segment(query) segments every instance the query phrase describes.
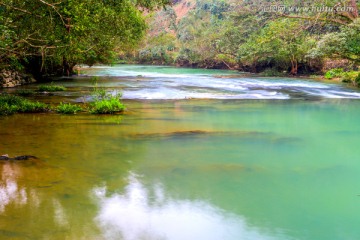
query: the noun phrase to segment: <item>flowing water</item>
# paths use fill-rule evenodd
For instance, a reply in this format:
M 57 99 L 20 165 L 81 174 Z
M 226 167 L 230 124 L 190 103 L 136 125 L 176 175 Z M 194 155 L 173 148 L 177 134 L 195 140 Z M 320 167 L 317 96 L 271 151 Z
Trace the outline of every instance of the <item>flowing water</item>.
M 102 116 L 83 114 L 68 116 L 53 114 L 20 114 L 0 118 L 0 153 L 14 155 L 34 154 L 38 159 L 16 162 L 0 161 L 0 239 L 122 239 L 127 240 L 150 239 L 190 240 L 195 239 L 233 240 L 340 239 L 360 239 L 360 150 L 358 146 L 360 141 L 360 91 L 340 85 L 297 79 L 251 77 L 237 72 L 224 71 L 124 65 L 111 67 L 99 67 L 83 70 L 84 76 L 59 80 L 69 91 L 36 97 L 44 102 L 57 103 L 61 101 L 80 102 L 87 100 L 94 81 L 90 76 L 98 76 L 98 84 L 110 91 L 122 91 L 127 110 L 124 115 Z M 37 85 L 20 87 L 34 89 Z

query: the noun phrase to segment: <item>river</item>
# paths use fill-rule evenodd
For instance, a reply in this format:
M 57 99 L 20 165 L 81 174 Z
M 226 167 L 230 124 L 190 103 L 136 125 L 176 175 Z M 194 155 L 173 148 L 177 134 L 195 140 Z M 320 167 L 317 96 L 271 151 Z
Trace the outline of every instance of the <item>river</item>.
M 111 92 L 121 91 L 127 108 L 125 115 L 93 115 L 82 113 L 72 116 L 49 114 L 19 114 L 0 118 L 0 153 L 12 156 L 30 154 L 40 158 L 21 162 L 0 162 L 0 239 L 122 239 L 127 240 L 150 239 L 189 240 L 195 239 L 214 240 L 270 240 L 359 239 L 360 193 L 360 147 L 360 91 L 343 85 L 302 79 L 274 78 L 262 78 L 231 71 L 128 65 L 116 65 L 112 67 L 100 66 L 82 70 L 83 76 L 58 80 L 69 90 L 52 95 L 37 96 L 40 101 L 50 103 L 86 101 L 95 80 L 90 76 L 98 76 L 98 84 Z M 17 88 L 35 89 L 37 84 Z

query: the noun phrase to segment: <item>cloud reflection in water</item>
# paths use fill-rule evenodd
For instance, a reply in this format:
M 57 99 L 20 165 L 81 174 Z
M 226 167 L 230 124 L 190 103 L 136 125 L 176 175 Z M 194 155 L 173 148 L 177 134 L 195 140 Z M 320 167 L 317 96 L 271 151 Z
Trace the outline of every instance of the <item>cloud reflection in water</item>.
M 105 239 L 122 239 L 126 240 L 149 239 L 166 239 L 177 240 L 198 239 L 217 240 L 221 239 L 252 240 L 267 240 L 276 238 L 262 229 L 248 225 L 244 218 L 230 214 L 204 201 L 198 201 L 167 199 L 165 197 L 164 191 L 160 186 L 156 186 L 151 190 L 146 189 L 137 179 L 131 176 L 131 181 L 124 194 L 115 194 L 107 196 L 105 188 L 95 188 L 94 192 L 100 204 L 100 210 L 96 220 L 103 232 Z

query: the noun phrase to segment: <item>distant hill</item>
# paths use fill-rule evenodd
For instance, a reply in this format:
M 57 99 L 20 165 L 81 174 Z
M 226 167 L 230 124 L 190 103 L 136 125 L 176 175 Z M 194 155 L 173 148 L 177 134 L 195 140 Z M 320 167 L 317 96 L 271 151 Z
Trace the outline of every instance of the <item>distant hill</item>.
M 260 72 L 266 71 L 268 75 L 291 74 L 321 72 L 329 61 L 343 63 L 339 65 L 332 65 L 332 67 L 341 67 L 347 70 L 356 69 L 360 61 L 360 53 L 358 42 L 360 42 L 360 23 L 358 11 L 359 3 L 353 0 L 348 1 L 322 0 L 314 0 L 311 6 L 318 6 L 320 10 L 324 5 L 329 9 L 335 9 L 339 6 L 349 6 L 348 12 L 332 11 L 334 12 L 318 11 L 295 12 L 289 9 L 305 7 L 304 2 L 295 0 L 289 1 L 283 12 L 269 11 L 264 10 L 274 5 L 274 1 L 202 0 L 173 0 L 172 5 L 147 15 L 146 19 L 148 26 L 146 37 L 136 50 L 124 53 L 122 57 L 127 61 L 134 61 L 139 63 L 175 65 L 192 67 L 211 68 L 238 69 L 243 71 Z M 332 61 L 338 58 L 342 61 Z

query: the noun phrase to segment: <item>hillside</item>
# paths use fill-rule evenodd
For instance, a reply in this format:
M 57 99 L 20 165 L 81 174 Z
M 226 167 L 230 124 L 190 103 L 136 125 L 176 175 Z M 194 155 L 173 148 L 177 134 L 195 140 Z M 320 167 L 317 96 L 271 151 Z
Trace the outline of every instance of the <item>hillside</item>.
M 268 71 L 272 74 L 287 72 L 294 75 L 300 73 L 322 72 L 328 66 L 345 68 L 345 70 L 355 70 L 359 63 L 360 50 L 356 42 L 360 42 L 358 5 L 353 1 L 343 1 L 339 3 L 332 1 L 315 1 L 313 6 L 306 12 L 300 12 L 304 4 L 297 1 L 291 1 L 283 8 L 284 12 L 269 11 L 265 10 L 274 5 L 267 5 L 262 1 L 254 1 L 250 3 L 243 1 L 221 0 L 177 0 L 170 6 L 147 16 L 148 29 L 146 38 L 140 45 L 137 51 L 128 52 L 126 58 L 140 63 L 161 64 L 208 68 L 225 68 L 256 72 Z M 336 9 L 332 12 L 321 11 L 324 9 Z M 342 12 L 334 11 L 337 9 L 346 9 Z M 338 8 L 340 3 L 343 8 Z M 346 35 L 346 39 L 340 36 Z M 293 7 L 300 10 L 295 11 Z

